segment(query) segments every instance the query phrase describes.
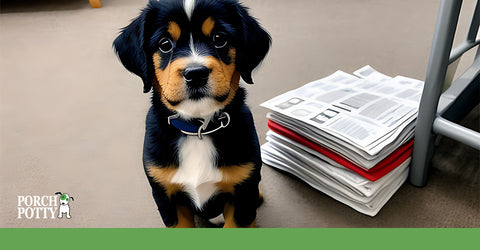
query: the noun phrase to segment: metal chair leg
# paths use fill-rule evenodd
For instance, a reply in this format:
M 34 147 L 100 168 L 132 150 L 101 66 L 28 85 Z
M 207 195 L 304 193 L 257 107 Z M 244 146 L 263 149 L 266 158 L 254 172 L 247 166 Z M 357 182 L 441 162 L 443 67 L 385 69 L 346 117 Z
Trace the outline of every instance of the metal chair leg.
M 443 85 L 448 65 L 449 59 L 462 2 L 461 0 L 443 0 L 441 3 L 437 20 L 427 71 L 424 88 L 420 104 L 416 127 L 415 138 L 412 161 L 409 178 L 412 185 L 417 186 L 423 186 L 426 184 L 427 174 L 434 148 L 433 141 L 434 136 L 432 132 L 433 123 L 437 113 L 437 108 Z

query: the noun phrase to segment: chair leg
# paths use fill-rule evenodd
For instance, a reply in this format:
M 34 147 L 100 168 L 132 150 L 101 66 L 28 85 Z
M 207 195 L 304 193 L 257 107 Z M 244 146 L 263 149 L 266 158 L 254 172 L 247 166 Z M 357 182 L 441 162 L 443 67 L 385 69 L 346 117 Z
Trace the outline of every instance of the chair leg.
M 422 187 L 426 184 L 427 175 L 432 154 L 433 156 L 434 138 L 432 128 L 434 120 L 437 114 L 437 110 L 438 104 L 446 74 L 449 59 L 462 2 L 461 0 L 453 1 L 443 0 L 440 5 L 439 13 L 437 19 L 432 46 L 430 54 L 422 97 L 420 103 L 415 133 L 415 140 L 409 177 L 411 184 Z
M 100 8 L 101 6 L 101 1 L 99 0 L 89 0 L 90 4 L 92 8 Z
M 429 168 L 434 151 L 434 136 L 429 132 L 423 133 L 416 133 L 414 147 L 412 157 L 412 161 L 410 169 L 409 178 L 411 184 L 418 187 L 422 187 L 426 185 Z M 430 127 L 430 129 L 423 129 L 423 131 L 427 131 L 431 131 L 432 124 L 419 124 L 417 121 L 417 128 L 421 126 Z

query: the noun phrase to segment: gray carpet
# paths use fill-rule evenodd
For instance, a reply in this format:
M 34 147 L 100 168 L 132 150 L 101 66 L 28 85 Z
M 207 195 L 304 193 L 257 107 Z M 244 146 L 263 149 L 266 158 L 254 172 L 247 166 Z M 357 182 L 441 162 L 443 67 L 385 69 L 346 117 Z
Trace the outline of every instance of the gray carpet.
M 149 95 L 143 94 L 140 79 L 126 71 L 114 55 L 111 45 L 119 30 L 138 14 L 147 0 L 102 0 L 103 8 L 91 9 L 87 0 L 2 0 L 0 11 L 0 205 L 0 227 L 163 227 L 142 168 L 141 160 L 145 115 L 149 105 Z M 246 87 L 249 93 L 248 102 L 253 112 L 261 142 L 265 142 L 266 112 L 259 104 L 281 93 L 330 74 L 339 69 L 350 73 L 367 64 L 390 76 L 401 75 L 424 80 L 439 1 L 394 0 L 305 0 L 301 1 L 273 0 L 244 0 L 245 4 L 273 36 L 273 46 L 269 55 L 255 75 L 256 85 Z M 266 166 L 262 170 L 262 189 L 266 201 L 258 210 L 257 226 L 266 228 L 293 227 L 480 227 L 479 152 L 449 139 L 442 138 L 437 148 L 427 186 L 420 189 L 405 183 L 376 217 L 363 215 L 317 191 L 295 178 Z M 67 192 L 76 199 L 71 203 L 72 219 L 17 219 L 17 197 L 24 195 L 53 195 L 56 191 Z M 464 4 L 465 13 L 461 15 L 456 45 L 463 39 L 475 2 L 467 0 Z M 479 131 L 479 111 L 478 107 L 462 123 Z M 463 58 L 458 70 L 463 70 L 473 57 L 470 53 Z

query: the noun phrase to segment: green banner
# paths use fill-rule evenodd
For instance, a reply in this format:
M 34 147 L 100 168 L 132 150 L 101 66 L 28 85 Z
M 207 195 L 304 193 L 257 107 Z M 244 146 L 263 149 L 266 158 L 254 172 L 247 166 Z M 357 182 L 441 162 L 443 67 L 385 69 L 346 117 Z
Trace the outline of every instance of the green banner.
M 401 247 L 407 249 L 472 249 L 479 246 L 480 229 L 225 229 L 71 229 L 0 229 L 2 249 L 35 249 L 42 247 L 73 249 L 86 249 L 104 247 L 111 249 L 118 247 L 126 249 L 138 249 L 142 247 L 151 247 L 157 249 L 211 249 L 254 249 L 258 248 L 269 249 L 291 249 L 295 250 L 306 249 L 397 249 Z

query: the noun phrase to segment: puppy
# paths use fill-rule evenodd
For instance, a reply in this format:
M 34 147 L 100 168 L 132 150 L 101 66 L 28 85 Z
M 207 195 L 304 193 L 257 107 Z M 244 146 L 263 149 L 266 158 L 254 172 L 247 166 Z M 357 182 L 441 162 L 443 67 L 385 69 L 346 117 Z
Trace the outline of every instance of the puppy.
M 62 194 L 61 192 L 57 192 L 54 194 L 59 195 L 60 195 L 59 200 L 60 204 L 59 209 L 58 218 L 62 218 L 64 213 L 66 214 L 66 218 L 69 219 L 71 218 L 70 212 L 69 201 L 70 200 L 74 201 L 74 198 L 65 193 Z
M 147 114 L 143 154 L 144 169 L 152 189 L 152 193 L 164 223 L 168 227 L 195 227 L 194 214 L 209 219 L 223 214 L 225 220 L 224 227 L 253 227 L 256 216 L 256 210 L 262 199 L 258 189 L 261 164 L 260 149 L 252 115 L 245 103 L 245 90 L 239 85 L 240 77 L 248 84 L 253 84 L 251 73 L 261 62 L 268 52 L 271 42 L 269 35 L 237 0 L 161 0 L 149 2 L 147 6 L 131 24 L 124 28 L 114 42 L 113 46 L 120 60 L 127 69 L 142 78 L 145 93 L 153 89 L 152 105 Z

